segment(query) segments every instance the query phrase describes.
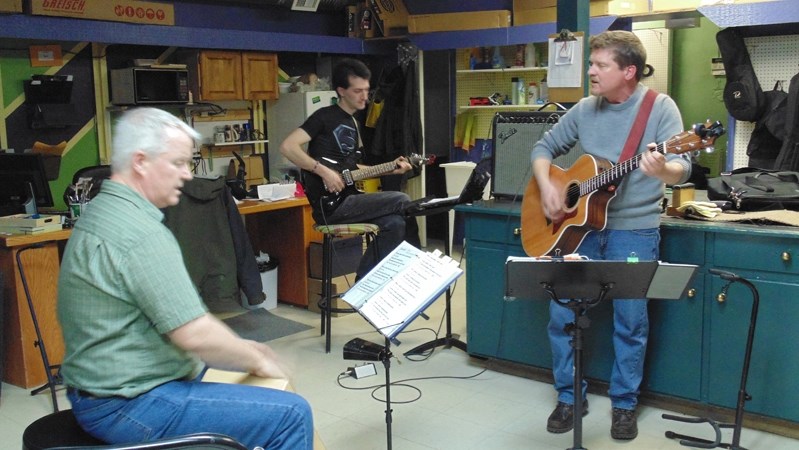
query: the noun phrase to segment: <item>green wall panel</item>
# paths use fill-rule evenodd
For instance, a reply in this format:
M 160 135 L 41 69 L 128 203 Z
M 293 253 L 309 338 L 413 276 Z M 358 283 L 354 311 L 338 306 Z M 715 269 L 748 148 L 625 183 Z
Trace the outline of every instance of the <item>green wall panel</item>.
M 728 113 L 724 105 L 722 96 L 726 78 L 711 76 L 711 59 L 719 56 L 718 48 L 715 37 L 720 28 L 705 18 L 701 18 L 699 27 L 673 30 L 673 62 L 671 95 L 680 108 L 686 128 L 695 123 L 702 122 L 708 119 L 721 121 L 727 127 Z M 701 165 L 711 170 L 710 176 L 717 176 L 724 167 L 726 156 L 727 136 L 725 135 L 716 141 L 714 153 L 702 153 L 698 161 Z

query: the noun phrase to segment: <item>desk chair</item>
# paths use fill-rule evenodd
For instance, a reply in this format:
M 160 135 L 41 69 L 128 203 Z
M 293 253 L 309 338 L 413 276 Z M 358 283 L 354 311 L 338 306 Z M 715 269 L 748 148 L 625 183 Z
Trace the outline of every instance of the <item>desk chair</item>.
M 379 260 L 379 251 L 376 236 L 380 230 L 378 225 L 366 223 L 315 225 L 314 229 L 324 235 L 322 257 L 322 291 L 318 303 L 321 313 L 321 334 L 325 336 L 325 352 L 330 354 L 331 339 L 332 313 L 345 313 L 356 312 L 350 308 L 336 308 L 332 306 L 334 297 L 332 293 L 333 271 L 333 242 L 335 238 L 361 236 L 365 237 L 367 245 L 374 252 L 375 260 Z
M 105 450 L 148 450 L 202 448 L 207 449 L 234 450 L 248 450 L 241 443 L 227 436 L 213 433 L 204 433 L 161 439 L 155 441 L 131 444 L 108 444 L 91 436 L 82 429 L 77 422 L 71 410 L 64 410 L 38 419 L 28 426 L 23 433 L 22 444 L 22 450 L 88 449 Z

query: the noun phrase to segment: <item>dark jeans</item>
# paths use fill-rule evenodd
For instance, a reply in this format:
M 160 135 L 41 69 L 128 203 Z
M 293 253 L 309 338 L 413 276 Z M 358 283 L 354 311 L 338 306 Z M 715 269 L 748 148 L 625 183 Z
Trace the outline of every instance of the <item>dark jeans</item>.
M 404 212 L 411 200 L 405 193 L 393 191 L 351 195 L 345 198 L 332 214 L 324 215 L 319 208 L 314 208 L 313 218 L 319 224 L 373 223 L 381 228 L 377 236 L 377 241 L 379 248 L 379 260 L 374 258 L 372 250 L 368 248 L 361 260 L 356 273 L 358 280 L 367 273 L 381 260 L 404 240 L 415 246 L 420 247 L 417 222 L 415 218 L 406 218 Z

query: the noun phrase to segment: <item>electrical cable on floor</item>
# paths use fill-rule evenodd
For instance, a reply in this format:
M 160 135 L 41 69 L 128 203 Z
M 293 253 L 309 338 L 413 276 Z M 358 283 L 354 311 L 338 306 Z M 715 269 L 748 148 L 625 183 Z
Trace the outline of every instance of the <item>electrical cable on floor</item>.
M 413 381 L 437 380 L 442 379 L 457 379 L 466 380 L 478 377 L 487 371 L 487 367 L 483 369 L 475 374 L 466 376 L 445 375 L 439 376 L 408 378 L 394 381 L 390 383 L 390 387 L 404 387 L 409 388 L 419 393 L 415 398 L 403 401 L 397 401 L 392 397 L 391 404 L 407 404 L 412 403 L 418 400 L 422 397 L 422 392 L 420 388 L 406 383 Z M 386 384 L 374 384 L 369 386 L 359 387 L 346 386 L 341 382 L 343 378 L 351 376 L 349 372 L 342 372 L 337 377 L 337 384 L 341 387 L 348 390 L 372 390 L 371 394 L 372 398 L 382 403 L 386 403 L 385 399 L 377 397 L 377 392 L 386 388 Z

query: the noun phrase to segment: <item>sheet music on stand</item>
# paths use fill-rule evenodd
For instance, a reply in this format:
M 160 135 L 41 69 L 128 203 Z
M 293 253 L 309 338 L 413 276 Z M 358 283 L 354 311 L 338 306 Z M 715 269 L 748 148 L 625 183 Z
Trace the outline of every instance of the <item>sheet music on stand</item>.
M 458 263 L 438 250 L 431 252 L 423 251 L 404 241 L 388 255 L 341 297 L 349 304 L 384 336 L 393 340 L 403 330 L 450 286 L 463 272 Z

